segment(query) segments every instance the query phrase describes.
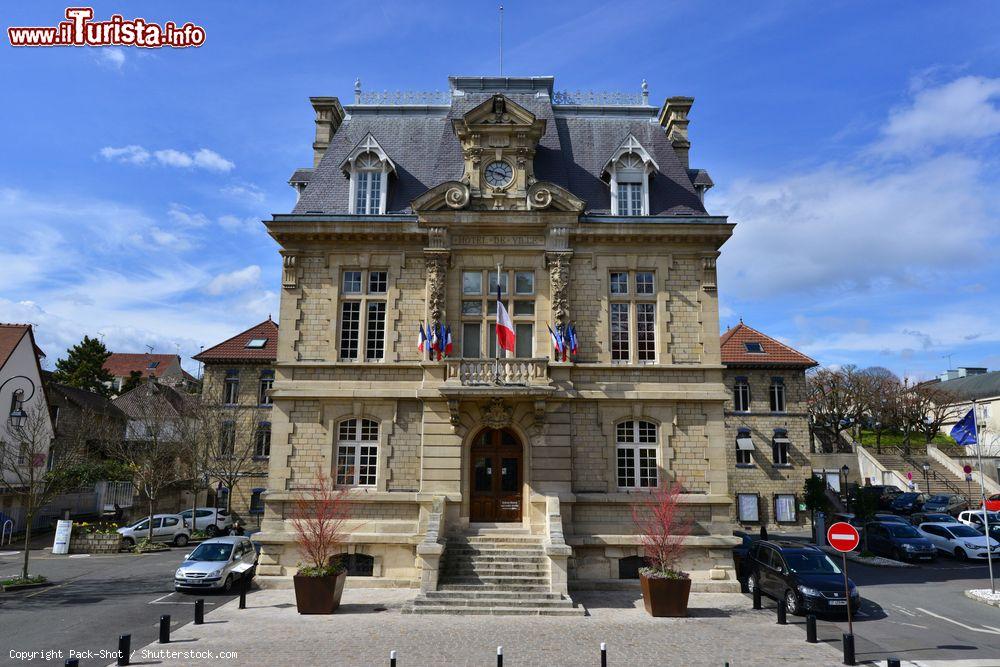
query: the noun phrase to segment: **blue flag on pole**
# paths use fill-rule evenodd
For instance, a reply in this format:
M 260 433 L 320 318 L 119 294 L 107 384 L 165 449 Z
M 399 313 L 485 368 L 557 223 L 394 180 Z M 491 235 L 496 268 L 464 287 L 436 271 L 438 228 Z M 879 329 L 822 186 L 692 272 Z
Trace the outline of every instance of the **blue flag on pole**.
M 959 445 L 967 446 L 977 444 L 977 437 L 975 419 L 972 409 L 952 429 L 950 434 Z

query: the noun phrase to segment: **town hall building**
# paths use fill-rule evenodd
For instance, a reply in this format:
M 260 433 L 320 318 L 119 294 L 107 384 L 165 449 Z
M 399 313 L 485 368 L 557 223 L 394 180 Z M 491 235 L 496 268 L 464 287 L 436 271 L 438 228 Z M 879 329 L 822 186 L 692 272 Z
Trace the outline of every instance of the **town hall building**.
M 691 573 L 696 590 L 731 590 L 732 512 L 727 463 L 732 454 L 723 415 L 728 396 L 720 350 L 716 260 L 734 225 L 704 209 L 704 192 L 713 184 L 706 171 L 689 166 L 689 96 L 650 106 L 645 81 L 639 94 L 571 94 L 555 92 L 553 77 L 450 77 L 447 94 L 370 95 L 357 82 L 354 103 L 344 106 L 336 97 L 315 97 L 314 165 L 296 171 L 290 182 L 299 193 L 295 209 L 265 222 L 280 247 L 283 270 L 267 489 L 263 501 L 261 576 L 290 576 L 299 561 L 291 524 L 293 501 L 322 473 L 351 488 L 352 517 L 347 549 L 355 574 L 371 575 L 380 585 L 421 586 L 424 596 L 466 581 L 515 584 L 566 595 L 573 587 L 606 586 L 635 577 L 642 550 L 632 521 L 632 506 L 656 486 L 677 481 L 687 516 L 694 522 L 682 567 Z M 469 544 L 494 543 L 498 549 L 518 543 L 536 550 L 517 576 L 466 561 Z M 514 350 L 496 352 L 497 288 L 516 335 Z M 428 350 L 438 337 L 443 351 Z

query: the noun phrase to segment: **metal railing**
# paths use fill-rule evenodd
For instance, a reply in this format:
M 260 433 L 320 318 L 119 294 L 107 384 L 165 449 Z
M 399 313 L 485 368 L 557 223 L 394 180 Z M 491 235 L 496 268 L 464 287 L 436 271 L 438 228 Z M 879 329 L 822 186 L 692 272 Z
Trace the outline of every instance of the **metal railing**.
M 938 474 L 931 464 L 926 472 L 923 471 L 923 464 L 914 459 L 911 454 L 907 454 L 903 447 L 894 446 L 889 447 L 883 447 L 883 452 L 889 455 L 899 456 L 901 458 L 917 471 L 924 472 L 926 481 L 933 480 L 942 484 L 948 488 L 951 493 L 964 496 L 964 492 L 956 484 L 944 477 Z M 929 493 L 929 489 L 924 491 Z

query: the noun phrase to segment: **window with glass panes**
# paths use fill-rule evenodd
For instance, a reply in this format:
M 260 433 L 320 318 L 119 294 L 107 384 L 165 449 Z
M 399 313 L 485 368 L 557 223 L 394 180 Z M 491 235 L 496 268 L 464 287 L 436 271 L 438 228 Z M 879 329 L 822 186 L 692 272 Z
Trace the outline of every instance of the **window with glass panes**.
M 770 408 L 771 412 L 786 412 L 785 389 L 784 382 L 782 377 L 773 377 L 771 381 L 770 392 Z
M 355 180 L 354 195 L 354 214 L 381 214 L 381 198 L 383 173 L 382 172 L 383 166 L 377 155 L 366 153 L 357 158 L 352 176 Z
M 263 370 L 260 372 L 258 396 L 258 405 L 272 405 L 272 400 L 269 393 L 273 386 L 274 378 L 274 370 Z
M 226 376 L 223 387 L 223 403 L 227 405 L 235 405 L 239 403 L 239 369 L 230 369 L 226 371 Z
M 656 290 L 655 273 L 651 271 L 611 271 L 609 275 L 609 305 L 610 341 L 611 361 L 621 363 L 656 363 Z
M 750 389 L 747 377 L 737 377 L 734 386 L 734 410 L 738 412 L 750 412 Z
M 388 271 L 352 269 L 343 271 L 341 280 L 340 329 L 340 347 L 339 358 L 345 361 L 354 360 L 381 361 L 385 356 L 386 298 L 388 283 Z
M 462 272 L 462 301 L 461 312 L 462 324 L 461 357 L 466 358 L 493 358 L 496 354 L 496 304 L 497 270 L 466 270 Z M 501 297 L 512 319 L 516 336 L 514 356 L 518 358 L 531 358 L 534 354 L 535 286 L 535 271 L 510 269 L 501 271 L 500 276 Z
M 616 431 L 617 480 L 619 488 L 652 488 L 658 485 L 657 452 L 657 427 L 654 423 L 642 420 L 629 420 L 617 424 Z
M 270 422 L 262 421 L 258 425 L 255 435 L 255 447 L 254 454 L 255 458 L 265 458 L 269 457 L 271 440 L 271 426 Z
M 337 485 L 356 486 L 375 486 L 377 477 L 379 426 L 375 420 L 353 418 L 340 422 L 338 428 L 336 481 Z

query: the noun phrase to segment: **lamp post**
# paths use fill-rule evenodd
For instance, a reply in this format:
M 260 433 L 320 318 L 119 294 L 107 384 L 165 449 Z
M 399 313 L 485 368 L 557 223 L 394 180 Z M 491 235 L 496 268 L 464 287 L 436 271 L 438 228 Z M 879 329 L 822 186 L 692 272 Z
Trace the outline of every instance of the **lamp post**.
M 845 504 L 847 512 L 850 512 L 850 499 L 848 491 L 847 483 L 848 477 L 850 470 L 849 466 L 845 463 L 840 470 L 842 474 L 843 478 L 842 486 L 842 490 L 845 500 Z
M 926 462 L 921 465 L 924 474 L 925 480 L 925 487 L 924 492 L 929 494 L 929 477 L 930 465 Z
M 16 430 L 22 429 L 27 423 L 28 416 L 23 407 L 25 401 L 30 401 L 34 395 L 35 391 L 35 384 L 30 378 L 20 375 L 9 377 L 0 386 L 0 394 L 2 394 L 3 389 L 8 383 L 19 379 L 24 381 L 30 388 L 30 392 L 25 398 L 23 389 L 19 388 L 14 390 L 14 396 L 21 395 L 11 403 L 11 408 L 8 418 L 8 423 L 11 429 Z

